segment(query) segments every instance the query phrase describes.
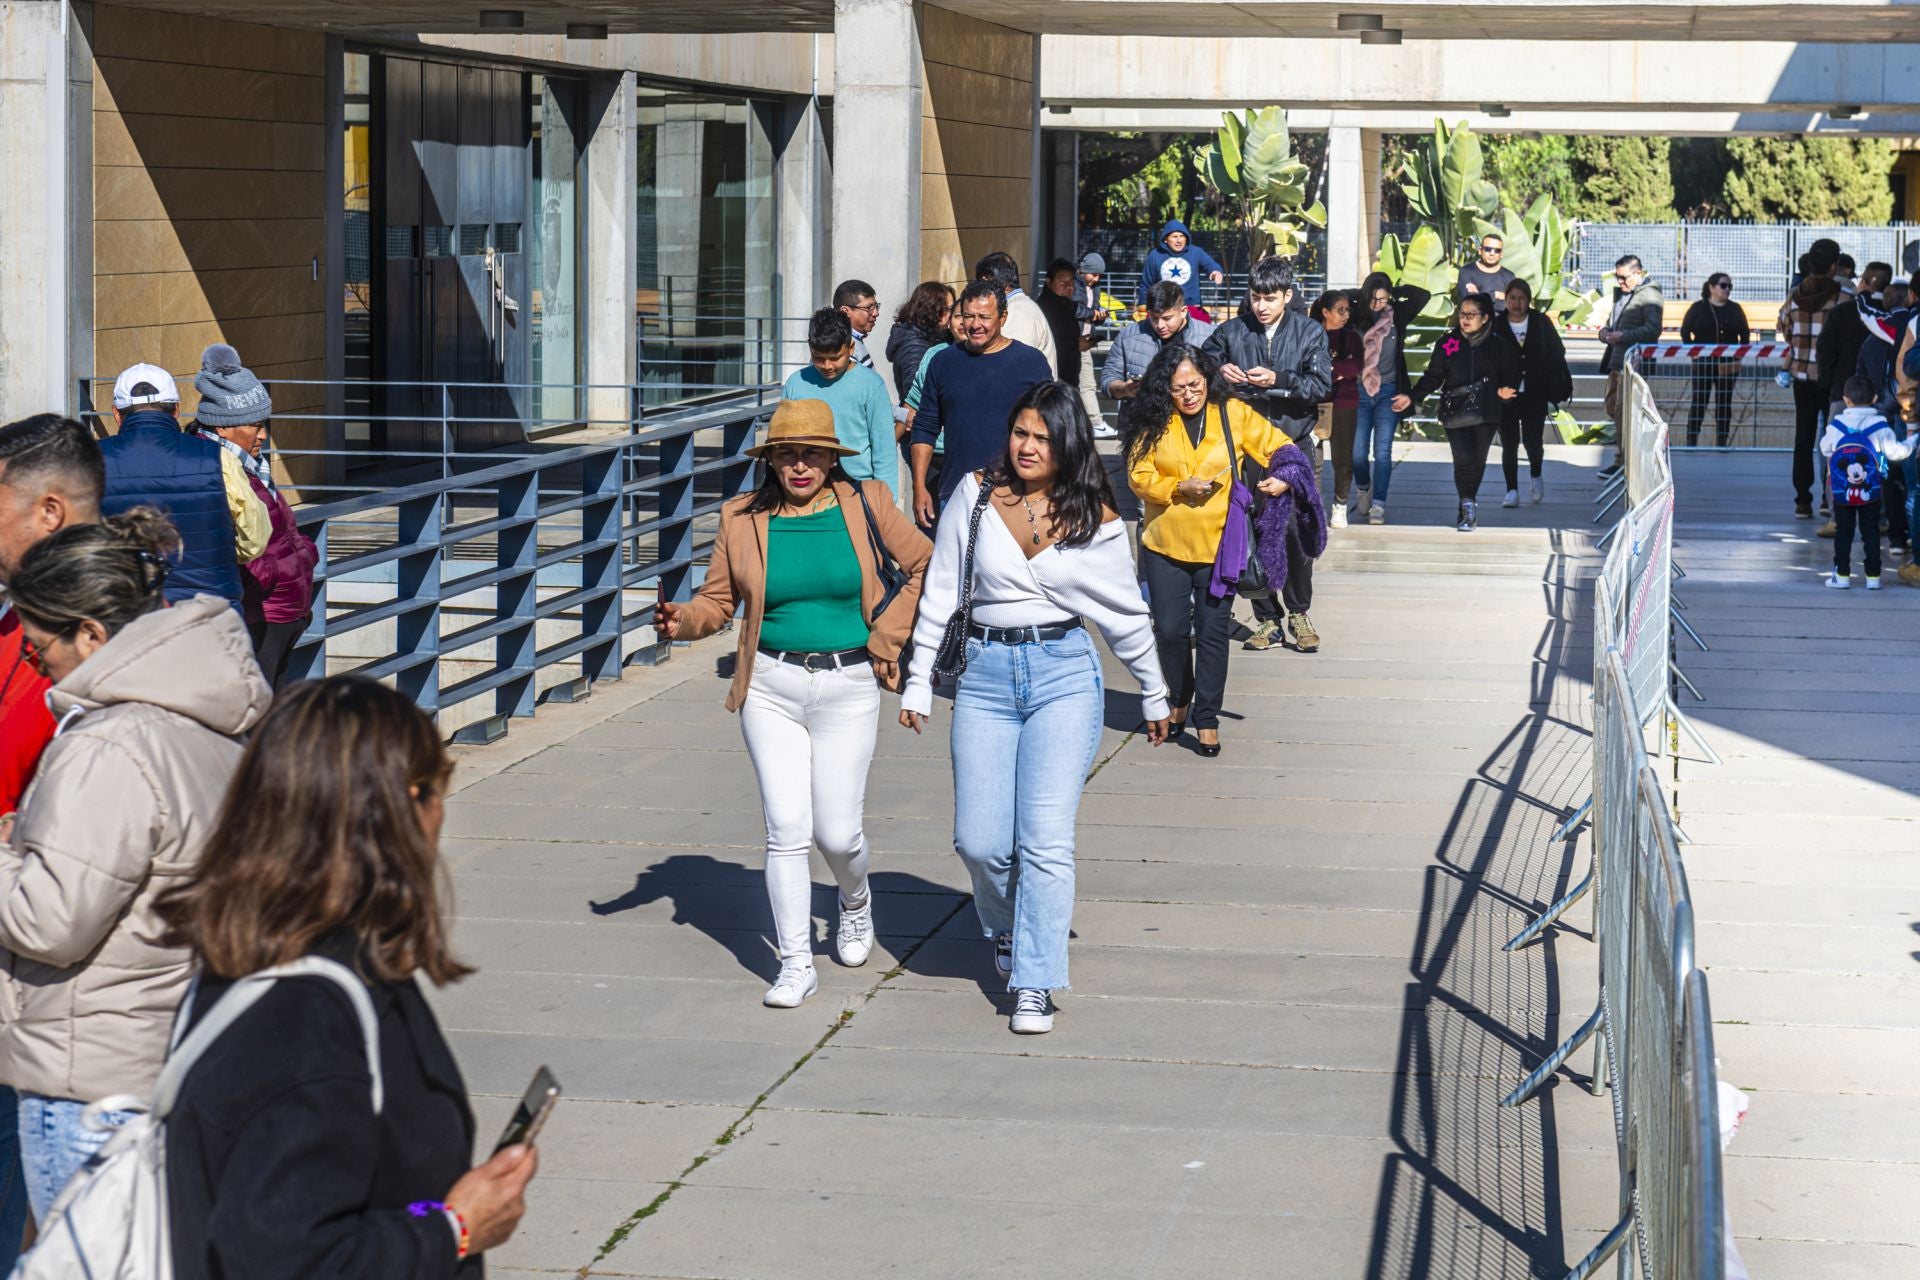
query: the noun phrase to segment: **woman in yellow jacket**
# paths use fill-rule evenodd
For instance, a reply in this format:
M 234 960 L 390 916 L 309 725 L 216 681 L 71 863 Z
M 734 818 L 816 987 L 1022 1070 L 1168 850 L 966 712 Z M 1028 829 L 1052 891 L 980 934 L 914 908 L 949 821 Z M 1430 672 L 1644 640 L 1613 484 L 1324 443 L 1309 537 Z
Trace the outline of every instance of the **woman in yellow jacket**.
M 1175 737 L 1191 722 L 1201 756 L 1220 755 L 1218 720 L 1226 684 L 1233 595 L 1214 596 L 1209 588 L 1229 509 L 1230 462 L 1223 426 L 1232 433 L 1234 459 L 1250 458 L 1263 466 L 1291 439 L 1245 402 L 1227 395 L 1219 379 L 1219 363 L 1199 348 L 1176 343 L 1163 348 L 1149 366 L 1128 415 L 1123 444 L 1131 488 L 1144 501 L 1140 557 L 1162 669 L 1168 681 Z M 1285 482 L 1270 477 L 1258 488 L 1272 497 L 1285 492 Z

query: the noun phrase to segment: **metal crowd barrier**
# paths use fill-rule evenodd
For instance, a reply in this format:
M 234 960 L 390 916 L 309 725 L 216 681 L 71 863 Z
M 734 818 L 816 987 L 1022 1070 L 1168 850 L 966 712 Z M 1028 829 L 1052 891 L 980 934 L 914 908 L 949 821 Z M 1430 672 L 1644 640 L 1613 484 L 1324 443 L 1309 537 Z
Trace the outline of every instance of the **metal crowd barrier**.
M 1647 387 L 1653 407 L 1674 429 L 1673 448 L 1792 449 L 1795 417 L 1793 390 L 1777 383 L 1790 351 L 1787 344 L 1769 341 L 1740 344 L 1694 344 L 1662 341 L 1634 348 L 1630 357 Z
M 1502 1101 L 1509 1108 L 1525 1103 L 1597 1032 L 1591 1089 L 1611 1088 L 1620 1171 L 1620 1216 L 1617 1224 L 1569 1274 L 1568 1280 L 1585 1280 L 1630 1241 L 1640 1280 L 1724 1280 L 1725 1212 L 1717 1122 L 1717 1081 L 1705 977 L 1694 965 L 1693 911 L 1679 848 L 1682 838 L 1646 748 L 1647 727 L 1663 714 L 1670 731 L 1655 735 L 1662 749 L 1683 722 L 1673 698 L 1672 562 L 1673 478 L 1667 460 L 1667 428 L 1638 374 L 1628 374 L 1619 493 L 1630 501 L 1594 585 L 1593 776 L 1590 799 L 1553 838 L 1564 839 L 1591 813 L 1593 862 L 1585 879 L 1506 945 L 1510 951 L 1537 937 L 1590 890 L 1600 962 L 1600 996 L 1594 1013 Z
M 655 663 L 666 655 L 650 631 L 656 601 L 689 599 L 719 508 L 748 485 L 753 464 L 746 455 L 764 407 L 750 402 L 635 430 L 618 439 L 518 457 L 500 464 L 295 510 L 297 523 L 320 547 L 312 614 L 288 664 L 295 680 L 349 671 L 392 682 L 435 717 L 490 693 L 492 705 L 477 717 L 468 713 L 453 736 L 462 741 L 492 741 L 505 732 L 510 718 L 530 716 L 539 698 L 572 702 L 631 662 Z

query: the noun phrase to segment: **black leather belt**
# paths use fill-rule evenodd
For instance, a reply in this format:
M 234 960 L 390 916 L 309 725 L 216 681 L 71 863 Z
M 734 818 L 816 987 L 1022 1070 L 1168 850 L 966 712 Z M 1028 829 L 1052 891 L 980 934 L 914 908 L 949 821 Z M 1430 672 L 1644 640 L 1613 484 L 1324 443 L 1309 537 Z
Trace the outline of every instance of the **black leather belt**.
M 969 628 L 970 637 L 989 643 L 1012 644 L 1034 643 L 1061 639 L 1084 627 L 1081 618 L 1074 617 L 1056 623 L 1010 628 L 997 628 L 974 624 Z
M 800 667 L 809 672 L 841 669 L 851 665 L 864 665 L 871 660 L 869 650 L 864 647 L 832 652 L 813 652 L 783 651 L 760 647 L 759 652 L 778 661 Z

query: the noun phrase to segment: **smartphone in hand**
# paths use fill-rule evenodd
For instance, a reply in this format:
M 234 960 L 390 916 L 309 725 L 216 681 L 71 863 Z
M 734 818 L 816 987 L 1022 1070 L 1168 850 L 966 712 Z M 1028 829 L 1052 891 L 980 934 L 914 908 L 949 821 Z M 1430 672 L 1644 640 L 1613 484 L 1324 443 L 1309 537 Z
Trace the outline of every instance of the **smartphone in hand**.
M 547 1067 L 543 1065 L 537 1071 L 528 1089 L 516 1108 L 494 1149 L 495 1153 L 509 1146 L 534 1143 L 556 1104 L 561 1092 L 557 1081 Z

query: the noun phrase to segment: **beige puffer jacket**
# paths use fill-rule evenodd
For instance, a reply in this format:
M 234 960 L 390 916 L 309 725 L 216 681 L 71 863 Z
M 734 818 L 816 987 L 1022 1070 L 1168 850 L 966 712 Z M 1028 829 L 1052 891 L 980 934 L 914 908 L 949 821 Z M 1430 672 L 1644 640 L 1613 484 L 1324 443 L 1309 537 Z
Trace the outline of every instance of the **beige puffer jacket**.
M 0 946 L 6 949 L 7 978 L 0 993 L 0 1083 L 47 1096 L 93 1102 L 111 1094 L 149 1095 L 166 1052 L 171 1022 L 190 978 L 188 953 L 157 946 L 160 925 L 151 908 L 157 894 L 195 865 L 243 749 L 236 737 L 261 720 L 271 699 L 239 613 L 218 597 L 202 595 L 136 619 L 49 692 L 50 708 L 62 728 L 47 749 L 22 803 L 10 845 L 0 845 Z

